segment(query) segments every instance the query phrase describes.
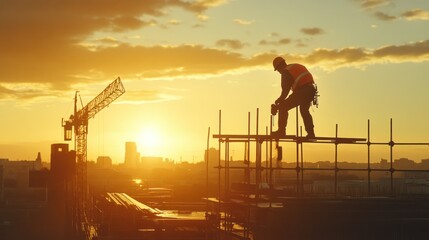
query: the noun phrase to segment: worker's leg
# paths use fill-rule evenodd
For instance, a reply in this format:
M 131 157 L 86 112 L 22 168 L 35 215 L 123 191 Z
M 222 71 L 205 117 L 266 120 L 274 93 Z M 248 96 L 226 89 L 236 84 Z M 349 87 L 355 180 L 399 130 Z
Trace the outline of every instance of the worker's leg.
M 300 105 L 300 112 L 303 119 L 304 124 L 306 132 L 307 132 L 307 137 L 315 137 L 313 119 L 309 111 L 313 97 L 314 99 L 315 89 L 310 85 L 308 86 L 303 87 L 299 93 Z
M 309 110 L 311 103 L 312 102 L 307 102 L 300 105 L 300 112 L 303 119 L 304 124 L 306 132 L 307 132 L 307 137 L 315 137 L 314 128 L 313 119 L 311 115 Z
M 279 111 L 278 126 L 278 130 L 276 133 L 280 134 L 285 135 L 288 118 L 288 111 L 293 108 L 297 106 L 298 106 L 298 99 L 296 95 L 295 94 L 291 94 L 290 96 L 279 104 Z

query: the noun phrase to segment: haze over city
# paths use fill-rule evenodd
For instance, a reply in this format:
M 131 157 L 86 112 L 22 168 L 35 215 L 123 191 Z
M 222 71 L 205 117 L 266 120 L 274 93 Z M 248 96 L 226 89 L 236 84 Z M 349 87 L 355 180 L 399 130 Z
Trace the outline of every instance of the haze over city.
M 339 135 L 346 137 L 367 137 L 367 119 L 371 119 L 371 140 L 376 141 L 389 141 L 389 119 L 393 117 L 395 141 L 427 142 L 429 136 L 427 95 L 429 70 L 429 42 L 427 31 L 429 24 L 429 3 L 425 1 L 368 0 L 324 1 L 322 6 L 318 1 L 242 1 L 237 0 L 161 1 L 87 1 L 83 2 L 63 1 L 53 4 L 30 1 L 0 1 L 0 50 L 2 54 L 0 61 L 0 104 L 1 118 L 0 157 L 14 160 L 34 158 L 39 151 L 45 161 L 49 160 L 50 144 L 63 141 L 61 118 L 68 119 L 73 112 L 74 91 L 79 91 L 84 106 L 109 83 L 120 75 L 127 93 L 90 120 L 88 138 L 88 160 L 94 160 L 101 155 L 109 155 L 117 164 L 124 161 L 124 142 L 135 141 L 142 155 L 167 157 L 179 161 L 202 161 L 208 126 L 215 134 L 218 130 L 218 110 L 222 110 L 223 133 L 247 133 L 247 113 L 251 112 L 253 133 L 255 129 L 256 108 L 260 111 L 260 131 L 264 132 L 269 123 L 269 106 L 280 94 L 279 74 L 273 71 L 271 62 L 275 56 L 282 55 L 289 63 L 298 62 L 306 65 L 313 74 L 321 95 L 319 108 L 312 110 L 317 136 L 335 136 L 335 124 L 339 124 Z M 396 149 L 395 157 L 407 157 L 418 161 L 428 157 L 428 147 Z M 388 151 L 374 149 L 375 159 L 388 158 Z M 344 158 L 360 161 L 360 157 L 354 157 L 357 150 L 351 149 Z M 331 152 L 325 154 L 321 151 L 317 153 L 321 160 L 330 160 Z M 288 132 L 295 134 L 293 111 Z M 242 158 L 242 149 L 236 148 L 234 158 Z

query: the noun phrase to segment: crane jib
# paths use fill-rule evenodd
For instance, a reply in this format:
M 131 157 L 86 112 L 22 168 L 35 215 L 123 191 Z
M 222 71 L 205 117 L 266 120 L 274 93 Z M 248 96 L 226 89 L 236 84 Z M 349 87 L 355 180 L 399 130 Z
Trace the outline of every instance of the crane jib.
M 78 119 L 89 119 L 93 117 L 100 111 L 111 103 L 122 95 L 125 91 L 124 87 L 119 77 L 111 83 L 100 93 L 84 107 L 75 114 Z

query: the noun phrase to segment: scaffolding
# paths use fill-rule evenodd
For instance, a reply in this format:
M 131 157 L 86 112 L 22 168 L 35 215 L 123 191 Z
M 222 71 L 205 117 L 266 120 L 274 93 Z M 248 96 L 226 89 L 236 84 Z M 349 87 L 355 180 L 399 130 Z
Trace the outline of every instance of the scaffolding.
M 256 113 L 256 134 L 251 134 L 250 117 L 250 111 L 248 115 L 248 128 L 247 134 L 226 134 L 222 132 L 222 113 L 219 109 L 219 134 L 213 134 L 213 138 L 218 139 L 218 146 L 219 152 L 217 170 L 217 178 L 218 194 L 217 198 L 206 198 L 212 207 L 207 214 L 212 229 L 216 229 L 216 239 L 255 239 L 255 228 L 258 221 L 255 217 L 255 208 L 275 209 L 284 207 L 284 200 L 288 198 L 289 204 L 292 199 L 311 199 L 321 197 L 313 193 L 307 192 L 305 188 L 305 172 L 327 172 L 333 174 L 333 192 L 329 195 L 330 199 L 344 198 L 344 194 L 339 194 L 340 172 L 349 172 L 353 171 L 366 173 L 367 181 L 365 198 L 374 197 L 371 184 L 372 176 L 377 172 L 387 172 L 389 177 L 389 191 L 386 197 L 393 198 L 397 197 L 394 178 L 395 173 L 418 173 L 429 173 L 429 169 L 403 169 L 394 167 L 393 151 L 395 146 L 403 145 L 414 146 L 429 146 L 429 143 L 415 142 L 394 142 L 393 137 L 393 122 L 390 118 L 390 140 L 386 142 L 372 142 L 370 119 L 367 123 L 367 138 L 357 137 L 339 137 L 338 130 L 338 124 L 335 125 L 335 137 L 325 137 L 307 138 L 302 136 L 302 128 L 299 128 L 298 115 L 298 109 L 296 113 L 296 134 L 277 139 L 270 135 L 272 131 L 273 116 L 270 117 L 270 129 L 265 128 L 265 134 L 259 134 L 259 108 Z M 307 167 L 304 163 L 304 146 L 308 144 L 329 144 L 334 145 L 334 158 L 333 167 Z M 367 151 L 367 157 L 366 168 L 347 168 L 339 166 L 338 145 L 366 145 Z M 376 145 L 389 146 L 390 155 L 387 168 L 372 168 L 371 147 Z M 281 191 L 275 189 L 275 178 L 277 173 L 284 171 L 295 174 L 295 187 Z M 280 164 L 282 157 L 282 144 L 295 143 L 296 158 L 294 167 L 284 167 Z M 230 144 L 244 144 L 245 154 L 242 166 L 231 165 Z M 231 172 L 239 170 L 244 172 L 242 183 L 235 183 L 231 181 Z M 254 165 L 250 162 L 252 146 L 254 146 Z M 263 166 L 263 150 L 265 144 L 265 166 Z M 207 166 L 207 186 L 209 172 Z M 207 151 L 210 144 L 207 143 Z

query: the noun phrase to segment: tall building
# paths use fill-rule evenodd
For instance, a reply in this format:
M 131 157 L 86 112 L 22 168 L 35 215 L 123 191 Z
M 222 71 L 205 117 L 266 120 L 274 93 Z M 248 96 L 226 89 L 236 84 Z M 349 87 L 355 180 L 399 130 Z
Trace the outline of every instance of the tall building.
M 209 148 L 211 149 L 205 150 L 204 158 L 204 162 L 207 163 L 207 159 L 209 162 L 209 168 L 212 168 L 219 165 L 219 150 L 214 148 Z
M 42 161 L 41 154 L 39 151 L 37 157 L 35 160 L 35 170 L 40 170 L 42 167 Z
M 127 167 L 131 167 L 134 168 L 138 166 L 140 162 L 139 161 L 140 157 L 140 153 L 138 152 L 137 151 L 137 147 L 136 142 L 126 142 L 125 145 L 125 158 L 124 162 Z

